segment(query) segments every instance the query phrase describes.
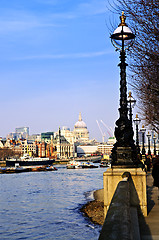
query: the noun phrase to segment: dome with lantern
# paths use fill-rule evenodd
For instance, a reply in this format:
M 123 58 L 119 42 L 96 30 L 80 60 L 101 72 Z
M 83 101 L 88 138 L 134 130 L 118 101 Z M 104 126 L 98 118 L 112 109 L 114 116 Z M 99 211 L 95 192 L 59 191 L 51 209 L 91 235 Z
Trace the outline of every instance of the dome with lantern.
M 87 128 L 86 123 L 82 120 L 81 113 L 80 111 L 79 116 L 79 120 L 75 123 L 74 128 Z
M 75 123 L 74 128 L 74 134 L 77 141 L 80 141 L 85 142 L 89 141 L 89 133 L 87 129 L 86 123 L 82 120 L 81 111 L 79 114 L 79 120 Z

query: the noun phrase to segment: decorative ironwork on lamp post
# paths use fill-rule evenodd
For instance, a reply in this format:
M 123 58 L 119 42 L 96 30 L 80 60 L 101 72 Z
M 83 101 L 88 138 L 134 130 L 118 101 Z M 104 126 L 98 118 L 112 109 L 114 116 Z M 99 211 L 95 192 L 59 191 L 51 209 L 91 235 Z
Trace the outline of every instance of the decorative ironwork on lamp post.
M 142 127 L 140 130 L 141 133 L 142 131 L 142 155 L 145 155 L 145 144 L 144 146 L 145 140 L 145 134 L 146 130 L 143 124 Z
M 137 152 L 139 155 L 140 152 L 139 139 L 138 133 L 139 125 L 141 121 L 138 116 L 138 114 L 136 114 L 136 116 L 134 120 L 133 120 L 136 127 L 136 144 Z
M 150 143 L 150 139 L 151 135 L 149 131 L 148 131 L 147 135 L 148 141 L 148 155 L 151 156 Z
M 136 101 L 132 96 L 131 90 L 130 92 L 129 90 L 128 100 L 127 98 L 128 106 L 129 114 L 129 118 L 132 124 L 132 117 L 133 113 L 132 115 L 132 110 L 134 107 L 136 103 Z
M 153 137 L 154 143 L 154 155 L 156 155 L 156 138 L 155 133 Z
M 132 45 L 133 41 L 135 38 L 135 36 L 125 22 L 126 17 L 125 16 L 123 11 L 121 16 L 120 17 L 121 22 L 118 27 L 111 36 L 111 40 L 113 45 L 116 49 L 120 51 L 120 62 L 118 66 L 120 67 L 120 99 L 119 118 L 116 122 L 115 132 L 116 142 L 112 150 L 112 167 L 119 166 L 125 167 L 129 166 L 133 166 L 138 164 L 136 148 L 133 138 L 133 130 L 131 121 L 128 117 L 127 94 L 126 73 L 126 69 L 127 63 L 125 62 L 126 56 L 125 51 Z

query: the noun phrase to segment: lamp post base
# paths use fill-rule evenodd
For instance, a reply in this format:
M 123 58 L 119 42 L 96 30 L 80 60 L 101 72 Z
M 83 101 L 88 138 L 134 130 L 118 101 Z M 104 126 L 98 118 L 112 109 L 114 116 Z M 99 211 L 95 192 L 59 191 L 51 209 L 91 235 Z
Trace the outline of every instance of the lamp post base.
M 133 153 L 133 151 L 131 147 L 117 147 L 116 154 L 117 157 L 115 162 L 113 162 L 112 167 L 114 168 L 118 167 L 117 168 L 119 167 L 122 168 L 131 167 L 129 168 L 133 167 L 137 167 L 137 163 L 136 165 L 132 159 Z
M 133 164 L 132 157 L 132 151 L 131 147 L 117 147 L 117 151 L 116 149 L 117 155 L 117 164 L 118 162 L 121 163 L 122 165 L 129 164 L 127 165 L 131 164 L 129 165 Z
M 112 166 L 122 166 L 120 165 L 135 166 L 139 164 L 139 162 L 137 156 L 137 151 L 136 147 L 134 143 L 133 136 L 133 132 L 132 125 L 130 121 L 127 117 L 120 117 L 116 122 L 117 127 L 115 129 L 115 136 L 117 141 L 116 142 L 112 150 Z

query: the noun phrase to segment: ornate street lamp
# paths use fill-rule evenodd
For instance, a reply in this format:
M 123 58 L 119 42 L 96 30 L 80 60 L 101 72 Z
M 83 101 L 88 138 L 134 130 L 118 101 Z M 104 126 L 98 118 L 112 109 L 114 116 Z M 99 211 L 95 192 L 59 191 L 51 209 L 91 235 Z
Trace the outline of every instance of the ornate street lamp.
M 156 138 L 155 133 L 153 137 L 154 143 L 154 155 L 156 155 Z
M 138 116 L 138 114 L 136 114 L 136 116 L 134 120 L 133 120 L 136 127 L 136 145 L 138 155 L 140 152 L 139 142 L 138 129 L 140 128 L 138 128 L 141 121 Z
M 129 113 L 129 118 L 132 124 L 132 117 L 133 113 L 132 115 L 132 110 L 134 107 L 136 103 L 136 101 L 132 96 L 131 90 L 130 92 L 129 90 L 128 100 L 127 98 Z
M 149 131 L 148 131 L 147 135 L 148 141 L 148 155 L 151 156 L 150 143 L 150 139 L 151 135 Z
M 135 36 L 125 22 L 126 16 L 125 18 L 124 12 L 122 12 L 122 16 L 120 18 L 121 22 L 118 27 L 111 36 L 111 40 L 113 45 L 116 49 L 120 51 L 120 64 L 118 65 L 120 68 L 120 99 L 119 118 L 116 122 L 117 127 L 115 128 L 115 132 L 116 142 L 112 150 L 112 166 L 121 166 L 122 164 L 122 167 L 133 166 L 138 164 L 136 148 L 134 143 L 133 136 L 133 130 L 131 121 L 128 117 L 127 95 L 126 76 L 126 69 L 127 63 L 125 62 L 126 56 L 125 51 L 131 46 Z
M 144 147 L 145 140 L 145 136 L 146 128 L 145 130 L 144 125 L 142 125 L 142 129 L 141 127 L 140 131 L 142 134 L 142 155 L 145 155 L 145 145 Z

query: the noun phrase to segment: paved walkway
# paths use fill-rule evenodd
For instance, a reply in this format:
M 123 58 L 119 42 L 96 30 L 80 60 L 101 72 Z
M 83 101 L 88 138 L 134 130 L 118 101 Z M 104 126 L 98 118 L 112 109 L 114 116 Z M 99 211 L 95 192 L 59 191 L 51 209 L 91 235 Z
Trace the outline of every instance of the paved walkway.
M 141 240 L 159 240 L 159 201 L 158 196 L 159 198 L 159 192 L 158 188 L 153 186 L 153 179 L 151 173 L 148 173 L 147 176 L 147 186 L 148 200 L 147 198 L 148 204 L 148 216 L 144 218 L 142 217 L 139 218 L 140 231 L 141 235 Z

